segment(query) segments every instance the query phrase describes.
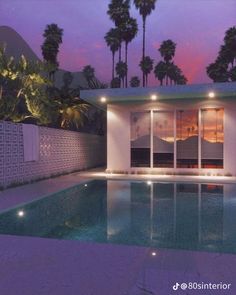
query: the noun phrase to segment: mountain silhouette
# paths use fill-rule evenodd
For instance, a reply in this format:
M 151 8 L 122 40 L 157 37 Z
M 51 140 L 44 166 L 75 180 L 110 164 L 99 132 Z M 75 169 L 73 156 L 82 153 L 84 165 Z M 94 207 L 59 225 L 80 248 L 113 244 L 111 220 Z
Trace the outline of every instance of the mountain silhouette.
M 27 60 L 34 61 L 32 62 L 40 61 L 40 59 L 35 53 L 25 40 L 12 28 L 7 26 L 0 26 L 0 47 L 4 46 L 5 44 L 6 48 L 6 54 L 8 57 L 13 56 L 18 61 L 22 54 L 23 55 L 25 56 Z M 73 76 L 74 77 L 72 82 L 71 87 L 77 88 L 79 85 L 84 88 L 88 88 L 88 85 L 86 80 L 82 72 L 72 72 Z M 55 79 L 55 86 L 60 87 L 64 84 L 62 79 L 63 75 L 66 71 L 62 69 L 60 69 L 56 72 Z

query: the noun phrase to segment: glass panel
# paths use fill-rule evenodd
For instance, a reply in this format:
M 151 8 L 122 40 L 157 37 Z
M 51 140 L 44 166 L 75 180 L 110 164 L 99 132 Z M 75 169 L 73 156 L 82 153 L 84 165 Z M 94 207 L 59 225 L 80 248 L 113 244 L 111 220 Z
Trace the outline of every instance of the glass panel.
M 174 167 L 174 113 L 166 111 L 157 111 L 153 113 L 153 166 L 156 167 L 170 167 L 170 168 Z
M 205 109 L 201 110 L 202 131 L 201 134 L 201 164 L 202 168 L 223 168 L 223 155 L 224 133 L 224 128 L 223 124 L 224 110 L 220 108 L 213 108 L 209 109 Z
M 150 167 L 150 112 L 140 112 L 138 113 L 131 113 L 131 167 Z
M 178 110 L 177 113 L 177 132 L 176 136 L 177 146 L 177 168 L 198 168 L 198 110 Z

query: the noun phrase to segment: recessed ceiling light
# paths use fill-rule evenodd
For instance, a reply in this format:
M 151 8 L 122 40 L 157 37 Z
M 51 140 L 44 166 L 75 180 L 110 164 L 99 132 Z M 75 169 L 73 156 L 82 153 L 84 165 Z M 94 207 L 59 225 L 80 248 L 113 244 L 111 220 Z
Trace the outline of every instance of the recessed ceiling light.
M 153 94 L 152 96 L 151 94 L 151 100 L 153 100 L 153 101 L 157 100 L 157 95 Z
M 214 98 L 215 97 L 215 93 L 213 92 L 209 92 L 208 97 L 210 98 Z
M 107 101 L 106 97 L 101 97 L 100 101 L 103 103 L 105 103 Z

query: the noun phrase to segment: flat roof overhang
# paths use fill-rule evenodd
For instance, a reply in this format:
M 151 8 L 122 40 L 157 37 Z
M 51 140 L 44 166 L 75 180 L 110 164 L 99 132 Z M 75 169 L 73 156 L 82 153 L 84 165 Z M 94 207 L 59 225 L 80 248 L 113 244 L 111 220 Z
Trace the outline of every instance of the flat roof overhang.
M 106 105 L 110 103 L 122 103 L 145 102 L 149 102 L 152 95 L 157 95 L 157 101 L 161 100 L 182 99 L 201 99 L 208 98 L 209 92 L 214 92 L 216 99 L 221 99 L 229 97 L 236 99 L 236 82 L 226 82 L 224 83 L 196 84 L 186 85 L 163 86 L 142 88 L 144 87 L 130 88 L 109 88 L 105 89 L 85 90 L 81 90 L 80 94 L 80 98 L 95 106 L 102 109 L 106 109 Z M 102 97 L 106 97 L 106 103 L 100 101 Z

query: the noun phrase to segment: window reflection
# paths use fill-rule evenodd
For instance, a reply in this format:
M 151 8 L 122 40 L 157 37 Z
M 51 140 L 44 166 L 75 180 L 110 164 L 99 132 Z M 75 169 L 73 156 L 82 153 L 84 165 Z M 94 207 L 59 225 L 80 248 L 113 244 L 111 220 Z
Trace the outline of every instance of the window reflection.
M 157 111 L 159 112 L 154 112 L 153 117 L 153 167 L 174 167 L 174 113 L 165 111 Z
M 198 168 L 198 110 L 178 110 L 176 116 L 177 114 L 177 120 L 176 124 L 177 128 L 176 140 L 177 144 L 177 168 Z
M 140 112 L 138 113 L 131 113 L 131 167 L 150 167 L 150 112 Z
M 221 108 L 212 108 L 210 109 L 205 109 L 201 110 L 202 131 L 201 144 L 201 164 L 202 168 L 223 168 L 223 154 L 224 134 L 223 130 L 224 128 L 223 124 L 224 110 Z

